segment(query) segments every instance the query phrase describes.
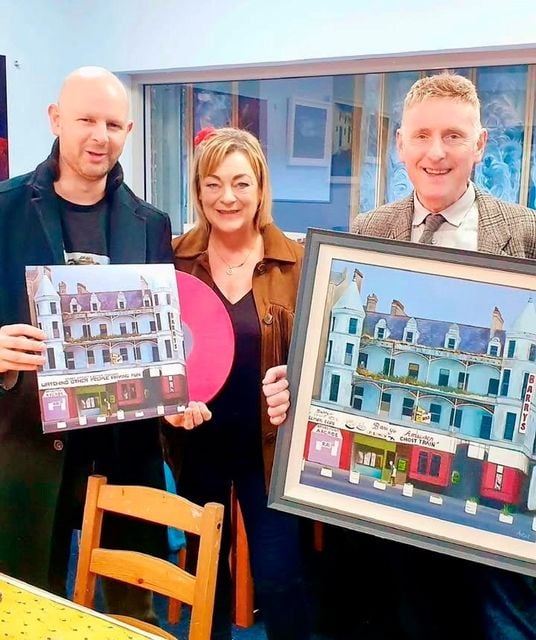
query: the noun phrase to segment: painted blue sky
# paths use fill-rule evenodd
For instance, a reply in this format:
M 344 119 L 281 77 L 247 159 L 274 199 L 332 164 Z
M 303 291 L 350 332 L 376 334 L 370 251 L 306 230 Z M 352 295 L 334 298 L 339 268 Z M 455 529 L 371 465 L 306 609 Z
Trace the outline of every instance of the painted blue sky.
M 171 265 L 151 264 L 147 265 L 57 265 L 51 266 L 52 282 L 56 290 L 60 280 L 66 283 L 68 293 L 77 293 L 77 283 L 83 283 L 90 292 L 106 291 L 135 290 L 140 288 L 140 278 L 141 274 L 150 284 L 168 284 L 176 287 L 175 272 Z
M 381 313 L 389 313 L 392 299 L 397 299 L 404 305 L 406 313 L 410 316 L 481 326 L 489 326 L 493 309 L 497 305 L 502 315 L 507 329 L 523 309 L 530 298 L 536 299 L 536 278 L 533 291 L 489 284 L 482 284 L 445 276 L 429 275 L 391 268 L 373 266 L 333 259 L 332 270 L 342 272 L 346 267 L 351 274 L 356 267 L 363 275 L 363 280 L 361 292 L 364 305 L 368 295 L 374 293 L 378 299 L 376 310 Z

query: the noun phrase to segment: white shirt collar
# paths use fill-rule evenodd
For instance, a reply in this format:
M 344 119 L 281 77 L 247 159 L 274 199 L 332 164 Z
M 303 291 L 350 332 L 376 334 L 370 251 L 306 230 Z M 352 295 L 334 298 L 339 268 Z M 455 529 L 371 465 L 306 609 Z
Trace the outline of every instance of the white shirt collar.
M 468 188 L 462 196 L 455 202 L 444 210 L 439 212 L 446 220 L 450 224 L 454 226 L 459 227 L 461 223 L 471 208 L 475 200 L 476 196 L 473 183 L 469 182 Z M 426 209 L 419 201 L 416 193 L 414 191 L 414 215 L 412 224 L 414 227 L 423 224 L 424 220 L 431 212 Z

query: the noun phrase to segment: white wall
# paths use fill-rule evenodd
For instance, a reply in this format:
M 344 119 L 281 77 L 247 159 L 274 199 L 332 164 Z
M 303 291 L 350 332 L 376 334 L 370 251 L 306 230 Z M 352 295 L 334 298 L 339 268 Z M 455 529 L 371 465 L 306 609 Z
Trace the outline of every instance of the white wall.
M 320 0 L 91 0 L 0 0 L 0 53 L 7 56 L 8 78 L 8 116 L 11 176 L 29 170 L 45 156 L 52 140 L 46 118 L 46 107 L 55 99 L 63 77 L 71 70 L 83 64 L 98 64 L 115 71 L 131 73 L 150 70 L 261 64 L 298 60 L 364 56 L 393 53 L 457 49 L 535 43 L 536 3 L 532 0 L 489 0 L 485 3 L 474 0 L 453 0 L 440 4 L 424 0 L 340 0 L 334 4 Z M 127 173 L 131 158 L 125 157 Z

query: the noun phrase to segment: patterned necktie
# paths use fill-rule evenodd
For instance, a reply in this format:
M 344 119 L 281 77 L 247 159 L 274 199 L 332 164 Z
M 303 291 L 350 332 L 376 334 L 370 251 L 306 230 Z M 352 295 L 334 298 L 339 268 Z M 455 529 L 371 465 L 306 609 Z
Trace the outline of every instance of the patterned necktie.
M 418 243 L 431 244 L 433 236 L 436 230 L 445 222 L 445 218 L 440 214 L 428 214 L 425 220 L 424 225 L 424 229 Z

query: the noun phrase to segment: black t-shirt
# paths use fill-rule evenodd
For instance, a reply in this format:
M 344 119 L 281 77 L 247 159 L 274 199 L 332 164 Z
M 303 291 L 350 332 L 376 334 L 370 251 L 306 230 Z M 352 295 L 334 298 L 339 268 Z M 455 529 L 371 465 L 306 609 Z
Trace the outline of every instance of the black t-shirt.
M 108 248 L 109 206 L 106 198 L 92 205 L 82 205 L 71 203 L 56 194 L 60 209 L 66 265 L 104 265 L 109 264 Z M 110 450 L 114 431 L 108 427 L 103 429 L 95 427 L 87 430 L 83 429 L 71 431 L 65 434 L 69 443 L 64 468 L 64 482 L 71 486 L 64 497 L 68 510 L 74 509 L 75 521 L 80 517 L 83 500 L 83 492 L 87 475 L 94 473 L 106 473 L 96 461 L 105 459 Z
M 109 208 L 106 197 L 92 205 L 83 205 L 75 204 L 57 196 L 60 206 L 66 264 L 84 265 L 95 264 L 109 264 L 108 245 Z

